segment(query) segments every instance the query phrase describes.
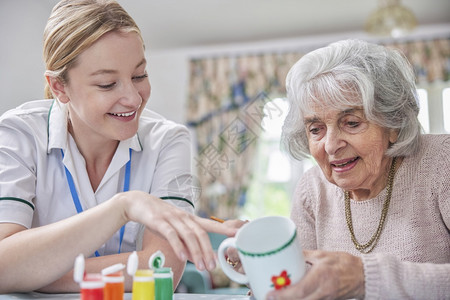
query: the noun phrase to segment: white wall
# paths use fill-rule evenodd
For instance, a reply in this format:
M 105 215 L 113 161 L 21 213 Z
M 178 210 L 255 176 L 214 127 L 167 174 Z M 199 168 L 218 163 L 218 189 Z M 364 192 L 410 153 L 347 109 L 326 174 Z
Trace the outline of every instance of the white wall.
M 39 99 L 43 97 L 44 77 L 43 78 L 44 67 L 42 56 L 42 37 L 46 19 L 40 20 L 35 24 L 30 24 L 26 21 L 32 16 L 32 14 L 42 10 L 44 15 L 49 14 L 48 9 L 40 5 L 39 1 L 28 2 L 25 7 L 21 1 L 10 1 L 0 0 L 0 89 L 1 93 L 0 106 L 0 113 L 12 108 L 25 101 L 35 99 Z
M 186 120 L 185 109 L 186 102 L 189 71 L 188 66 L 188 59 L 184 53 L 177 51 L 168 51 L 157 53 L 153 53 L 151 51 L 146 53 L 148 64 L 147 69 L 152 89 L 151 95 L 147 107 L 161 114 L 171 120 L 182 123 Z

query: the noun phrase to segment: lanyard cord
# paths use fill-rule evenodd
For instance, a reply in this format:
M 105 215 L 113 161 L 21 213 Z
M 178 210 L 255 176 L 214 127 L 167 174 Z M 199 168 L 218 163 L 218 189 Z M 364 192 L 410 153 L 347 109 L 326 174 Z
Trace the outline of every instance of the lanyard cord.
M 75 186 L 72 175 L 65 165 L 64 165 L 67 180 L 72 197 L 77 213 L 84 212 L 80 202 Z M 126 165 L 124 182 L 124 186 L 123 190 L 124 192 L 129 191 L 130 178 L 131 164 L 131 160 L 132 150 L 130 147 L 129 152 L 130 158 Z M 119 248 L 118 253 L 121 254 L 121 248 L 125 229 L 125 225 L 123 225 L 120 230 Z M 95 251 L 95 257 L 99 257 L 100 255 L 98 251 Z M 64 158 L 64 153 L 61 148 L 62 157 Z

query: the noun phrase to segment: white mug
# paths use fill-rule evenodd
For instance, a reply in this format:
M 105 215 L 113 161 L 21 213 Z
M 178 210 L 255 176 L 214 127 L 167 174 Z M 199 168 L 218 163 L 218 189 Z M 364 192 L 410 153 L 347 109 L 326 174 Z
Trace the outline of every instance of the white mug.
M 223 241 L 219 247 L 218 252 L 218 256 L 220 264 L 225 274 L 232 280 L 242 284 L 249 284 L 255 298 L 259 300 L 264 299 L 270 291 L 282 288 L 296 283 L 301 279 L 305 271 L 305 264 L 300 243 L 298 239 L 295 225 L 289 218 L 278 216 L 269 216 L 256 219 L 242 226 L 238 231 L 234 238 L 228 238 Z M 237 249 L 245 274 L 242 274 L 234 270 L 231 265 L 226 262 L 226 251 L 228 247 L 233 247 Z

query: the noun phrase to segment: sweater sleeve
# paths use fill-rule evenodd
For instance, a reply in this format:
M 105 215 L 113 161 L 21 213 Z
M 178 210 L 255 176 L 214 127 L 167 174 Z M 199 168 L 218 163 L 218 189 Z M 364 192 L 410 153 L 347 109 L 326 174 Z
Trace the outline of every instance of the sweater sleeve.
M 383 253 L 369 254 L 362 256 L 365 276 L 365 299 L 450 299 L 450 264 L 415 263 L 402 261 L 392 255 Z

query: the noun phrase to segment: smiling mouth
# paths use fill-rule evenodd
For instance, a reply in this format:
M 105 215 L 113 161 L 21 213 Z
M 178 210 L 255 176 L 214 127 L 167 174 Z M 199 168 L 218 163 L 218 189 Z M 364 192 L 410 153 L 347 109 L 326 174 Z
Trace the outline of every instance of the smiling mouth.
M 137 112 L 135 111 L 127 113 L 109 113 L 110 115 L 122 117 L 127 117 L 131 116 Z
M 343 167 L 349 164 L 354 162 L 355 161 L 359 159 L 359 157 L 355 157 L 355 158 L 346 162 L 339 164 L 331 164 L 335 167 Z

